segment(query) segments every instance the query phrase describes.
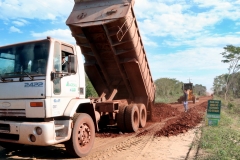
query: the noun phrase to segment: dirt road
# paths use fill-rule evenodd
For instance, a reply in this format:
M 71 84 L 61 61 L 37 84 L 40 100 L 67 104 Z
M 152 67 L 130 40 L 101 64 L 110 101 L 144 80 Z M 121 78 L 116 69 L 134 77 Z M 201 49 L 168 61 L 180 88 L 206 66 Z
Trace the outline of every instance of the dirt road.
M 196 133 L 199 133 L 199 127 L 197 127 L 201 121 L 207 105 L 207 100 L 212 97 L 201 97 L 199 101 L 195 104 L 189 103 L 189 112 L 183 112 L 183 104 L 157 104 L 151 109 L 153 110 L 152 121 L 147 122 L 147 126 L 138 130 L 136 133 L 123 133 L 114 128 L 109 128 L 101 133 L 97 133 L 95 142 L 92 152 L 86 157 L 80 159 L 82 160 L 118 160 L 122 159 L 129 160 L 149 160 L 147 159 L 156 160 L 193 159 L 196 153 L 192 149 L 192 144 L 196 137 Z M 7 151 L 0 147 L 0 155 L 1 159 L 71 159 L 66 153 L 63 145 L 59 144 L 54 146 L 45 147 L 29 146 L 24 146 L 21 150 L 15 151 Z

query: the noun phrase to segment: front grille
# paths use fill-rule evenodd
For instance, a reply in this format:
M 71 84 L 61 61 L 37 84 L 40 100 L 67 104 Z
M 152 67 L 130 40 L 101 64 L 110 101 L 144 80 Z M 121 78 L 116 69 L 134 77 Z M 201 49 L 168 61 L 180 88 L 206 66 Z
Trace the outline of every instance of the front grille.
M 0 139 L 12 140 L 17 141 L 19 140 L 19 135 L 14 134 L 10 134 L 0 133 Z
M 25 110 L 23 109 L 0 109 L 0 116 L 3 117 L 25 117 L 26 115 Z
M 0 124 L 0 132 L 3 133 L 9 133 L 10 131 L 10 125 L 8 124 Z

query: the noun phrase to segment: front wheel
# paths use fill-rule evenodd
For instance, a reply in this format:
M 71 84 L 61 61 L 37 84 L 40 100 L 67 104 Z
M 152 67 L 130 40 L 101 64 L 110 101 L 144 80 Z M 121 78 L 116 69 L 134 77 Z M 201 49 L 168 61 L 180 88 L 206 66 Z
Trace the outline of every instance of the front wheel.
M 70 140 L 65 143 L 66 151 L 75 157 L 83 157 L 87 155 L 91 150 L 93 146 L 95 137 L 95 127 L 92 119 L 88 114 L 82 113 L 76 113 L 73 118 L 73 124 L 74 124 L 71 137 Z

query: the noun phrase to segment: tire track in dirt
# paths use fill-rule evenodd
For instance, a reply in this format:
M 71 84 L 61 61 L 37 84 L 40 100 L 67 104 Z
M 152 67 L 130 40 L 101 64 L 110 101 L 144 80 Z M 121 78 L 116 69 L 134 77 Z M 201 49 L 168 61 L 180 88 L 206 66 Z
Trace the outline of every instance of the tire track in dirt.
M 128 160 L 139 159 L 141 155 L 143 155 L 145 151 L 150 144 L 153 140 L 155 132 L 164 126 L 165 122 L 170 119 L 172 119 L 172 117 L 160 122 L 154 123 L 138 132 L 135 133 L 127 136 L 127 138 L 124 134 L 121 138 L 117 137 L 118 139 L 113 138 L 100 138 L 101 140 L 100 141 L 96 140 L 96 142 L 95 146 L 90 154 L 86 157 L 81 158 L 81 159 L 86 160 L 98 160 L 109 159 L 120 160 L 124 159 Z M 107 143 L 103 144 L 98 144 L 104 139 L 108 142 Z M 109 141 L 113 140 L 114 139 L 114 141 L 110 142 Z

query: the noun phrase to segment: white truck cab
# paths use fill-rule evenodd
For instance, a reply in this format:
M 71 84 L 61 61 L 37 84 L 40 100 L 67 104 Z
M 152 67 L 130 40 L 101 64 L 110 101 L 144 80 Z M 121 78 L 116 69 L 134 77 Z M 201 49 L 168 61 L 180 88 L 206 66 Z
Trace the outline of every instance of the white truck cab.
M 81 52 L 79 47 L 48 37 L 46 39 L 15 44 L 0 47 L 0 145 L 6 148 L 13 147 L 12 143 L 18 144 L 37 145 L 44 146 L 57 144 L 65 141 L 66 147 L 71 152 L 75 149 L 74 155 L 81 157 L 86 155 L 92 148 L 95 135 L 96 122 L 93 105 L 90 104 L 90 100 L 85 98 L 85 74 L 81 56 Z M 78 137 L 77 141 L 71 140 Z M 84 150 L 76 149 L 80 147 Z M 74 128 L 77 123 L 78 126 Z

